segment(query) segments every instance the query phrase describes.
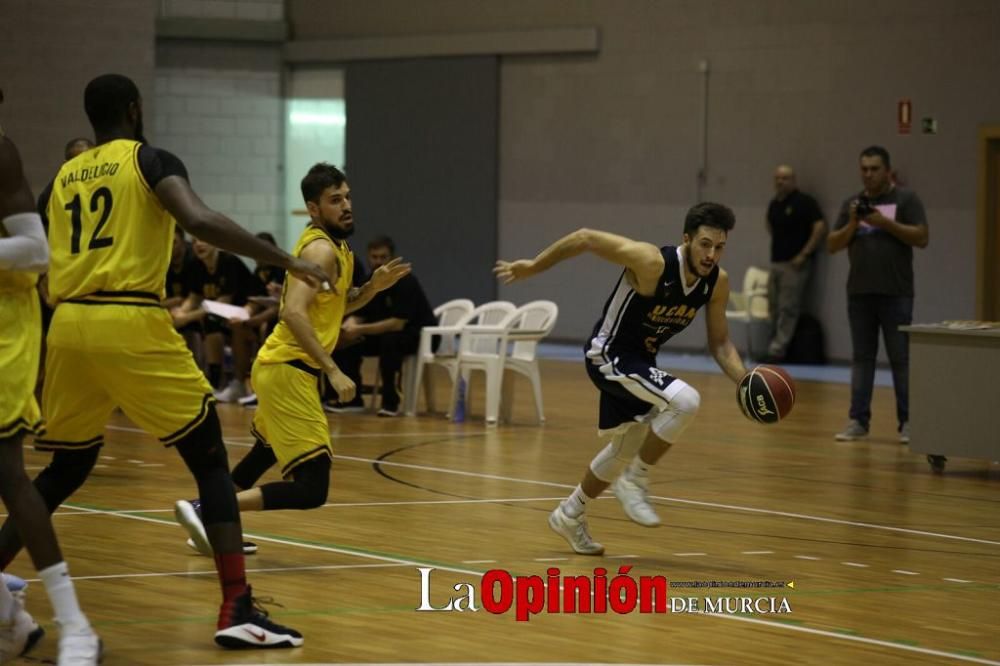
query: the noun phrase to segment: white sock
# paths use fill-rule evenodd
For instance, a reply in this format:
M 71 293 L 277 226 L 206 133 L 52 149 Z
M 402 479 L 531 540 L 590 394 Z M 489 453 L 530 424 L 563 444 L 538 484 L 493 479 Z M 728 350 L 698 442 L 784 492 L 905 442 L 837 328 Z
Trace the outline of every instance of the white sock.
M 59 623 L 61 632 L 84 632 L 90 630 L 89 622 L 80 609 L 72 580 L 69 575 L 67 564 L 62 561 L 38 572 L 45 587 L 55 613 L 55 620 Z
M 564 513 L 571 518 L 577 518 L 585 512 L 585 508 L 586 502 L 590 499 L 582 490 L 579 484 L 567 499 L 562 502 L 562 508 Z
M 11 617 L 15 607 L 15 600 L 12 594 L 7 587 L 5 581 L 0 580 L 0 622 L 7 622 Z
M 651 466 L 643 461 L 637 454 L 629 464 L 626 474 L 628 478 L 644 477 L 648 476 L 648 473 Z

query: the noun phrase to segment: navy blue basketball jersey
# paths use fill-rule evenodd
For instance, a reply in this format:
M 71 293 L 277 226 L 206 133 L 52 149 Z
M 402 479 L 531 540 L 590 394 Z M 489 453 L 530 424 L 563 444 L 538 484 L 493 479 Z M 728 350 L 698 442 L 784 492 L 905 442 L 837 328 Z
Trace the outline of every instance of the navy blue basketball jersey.
M 603 314 L 594 327 L 592 337 L 585 347 L 587 358 L 605 364 L 621 353 L 654 357 L 665 342 L 686 328 L 694 319 L 698 310 L 710 300 L 719 275 L 719 267 L 715 266 L 709 276 L 700 278 L 691 288 L 685 288 L 681 263 L 681 249 L 672 245 L 660 248 L 664 261 L 664 269 L 657 283 L 655 294 L 649 297 L 638 294 L 628 282 L 624 270 L 604 307 Z

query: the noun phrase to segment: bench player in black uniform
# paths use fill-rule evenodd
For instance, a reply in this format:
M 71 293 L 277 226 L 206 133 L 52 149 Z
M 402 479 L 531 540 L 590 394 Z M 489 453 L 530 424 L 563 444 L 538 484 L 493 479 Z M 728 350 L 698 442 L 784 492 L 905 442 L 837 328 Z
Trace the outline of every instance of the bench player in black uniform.
M 702 306 L 707 305 L 707 332 L 709 349 L 722 370 L 736 383 L 747 373 L 739 354 L 729 338 L 725 310 L 729 294 L 728 276 L 718 265 L 735 220 L 731 210 L 719 204 L 701 203 L 691 208 L 685 217 L 683 245 L 661 247 L 600 231 L 581 229 L 561 238 L 532 260 L 498 261 L 493 272 L 506 283 L 530 277 L 585 251 L 625 267 L 585 347 L 587 373 L 600 392 L 599 436 L 611 439 L 592 461 L 580 485 L 549 516 L 549 526 L 568 541 L 576 553 L 600 555 L 605 548 L 591 538 L 584 515 L 587 503 L 610 486 L 631 520 L 648 527 L 658 526 L 661 520 L 647 500 L 648 472 L 691 423 L 700 406 L 700 395 L 692 386 L 656 366 L 656 355 L 663 344 L 688 326 Z

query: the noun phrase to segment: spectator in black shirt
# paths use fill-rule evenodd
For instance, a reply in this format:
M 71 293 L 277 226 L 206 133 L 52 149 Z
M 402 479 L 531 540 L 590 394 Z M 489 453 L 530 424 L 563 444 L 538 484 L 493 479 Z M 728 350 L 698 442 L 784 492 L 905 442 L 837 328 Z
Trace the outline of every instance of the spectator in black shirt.
M 783 165 L 776 168 L 774 179 L 776 195 L 770 202 L 767 213 L 767 227 L 771 237 L 771 268 L 768 281 L 768 301 L 772 333 L 767 356 L 769 362 L 778 363 L 783 360 L 799 319 L 806 287 L 813 272 L 815 252 L 825 232 L 826 224 L 814 198 L 797 189 L 795 173 L 791 167 Z
M 369 304 L 360 310 L 357 318 L 345 320 L 341 333 L 341 340 L 346 344 L 356 340 L 360 343 L 338 349 L 334 354 L 335 362 L 356 385 L 360 385 L 360 369 L 363 356 L 375 356 L 379 358 L 379 369 L 381 380 L 381 408 L 377 415 L 387 417 L 398 416 L 400 401 L 398 378 L 404 357 L 416 353 L 422 327 L 436 325 L 436 319 L 427 298 L 416 277 L 411 273 L 401 279 L 392 287 L 376 295 Z M 368 259 L 372 272 L 396 257 L 394 242 L 387 236 L 378 236 L 368 244 Z M 352 402 L 333 404 L 329 409 L 334 412 L 362 411 L 363 404 L 359 395 Z
M 199 368 L 204 369 L 204 360 L 202 326 L 203 312 L 198 305 L 192 289 L 200 265 L 186 239 L 183 228 L 176 224 L 170 263 L 168 267 L 165 285 L 165 298 L 162 304 L 171 314 L 175 329 L 182 335 Z
M 222 382 L 222 368 L 225 342 L 228 335 L 233 357 L 233 378 L 224 389 L 216 392 L 216 399 L 222 402 L 234 402 L 247 395 L 246 380 L 249 375 L 257 344 L 256 336 L 251 328 L 246 326 L 246 320 L 235 318 L 225 321 L 213 315 L 204 316 L 205 337 L 204 342 L 208 380 L 217 388 Z M 192 249 L 200 262 L 191 288 L 200 300 L 207 299 L 238 306 L 247 307 L 251 296 L 261 296 L 265 294 L 264 287 L 239 258 L 196 238 Z M 252 308 L 247 308 L 248 315 L 253 315 Z

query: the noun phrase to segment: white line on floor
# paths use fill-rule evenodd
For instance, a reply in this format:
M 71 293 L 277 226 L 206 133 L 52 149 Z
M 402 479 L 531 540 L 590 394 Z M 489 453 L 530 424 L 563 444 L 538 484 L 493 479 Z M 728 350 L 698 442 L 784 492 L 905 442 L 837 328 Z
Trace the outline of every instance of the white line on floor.
M 742 554 L 747 555 L 773 554 L 775 551 L 765 550 L 761 550 L 759 551 L 742 551 L 741 555 Z
M 861 563 L 849 562 L 841 562 L 842 565 L 852 567 L 863 568 L 867 568 L 870 566 L 869 565 Z
M 953 578 L 944 578 L 942 579 L 949 582 L 962 583 L 970 583 L 973 581 L 963 579 Z
M 814 561 L 818 561 L 822 559 L 823 558 L 813 556 L 803 555 L 796 555 L 795 558 L 800 559 Z
M 713 613 L 709 614 L 702 614 L 709 617 L 738 621 L 812 634 L 840 640 L 845 640 L 912 652 L 947 658 L 992 666 L 1000 666 L 1000 662 L 986 659 L 903 644 L 822 630 L 780 623 L 742 616 Z
M 650 496 L 650 498 L 667 502 L 732 510 L 737 511 L 783 517 L 894 532 L 1000 546 L 1000 541 L 989 540 L 878 524 L 868 523 L 804 514 L 752 507 L 661 496 Z M 334 455 L 333 458 L 370 464 L 377 463 L 383 466 L 389 466 L 465 476 L 568 489 L 574 488 L 576 484 L 568 484 L 456 470 L 431 466 L 377 460 L 355 456 Z M 369 433 L 361 435 L 340 435 L 340 437 L 385 437 L 404 436 L 485 435 L 486 431 L 469 432 L 456 431 L 435 433 Z M 117 426 L 106 426 L 111 429 L 133 432 L 145 432 L 139 429 Z
M 683 552 L 681 553 L 672 553 L 673 556 L 678 557 L 689 557 L 704 556 L 708 553 L 700 552 Z
M 896 569 L 891 572 L 903 575 L 920 575 L 919 572 L 915 572 L 906 570 L 900 570 Z

